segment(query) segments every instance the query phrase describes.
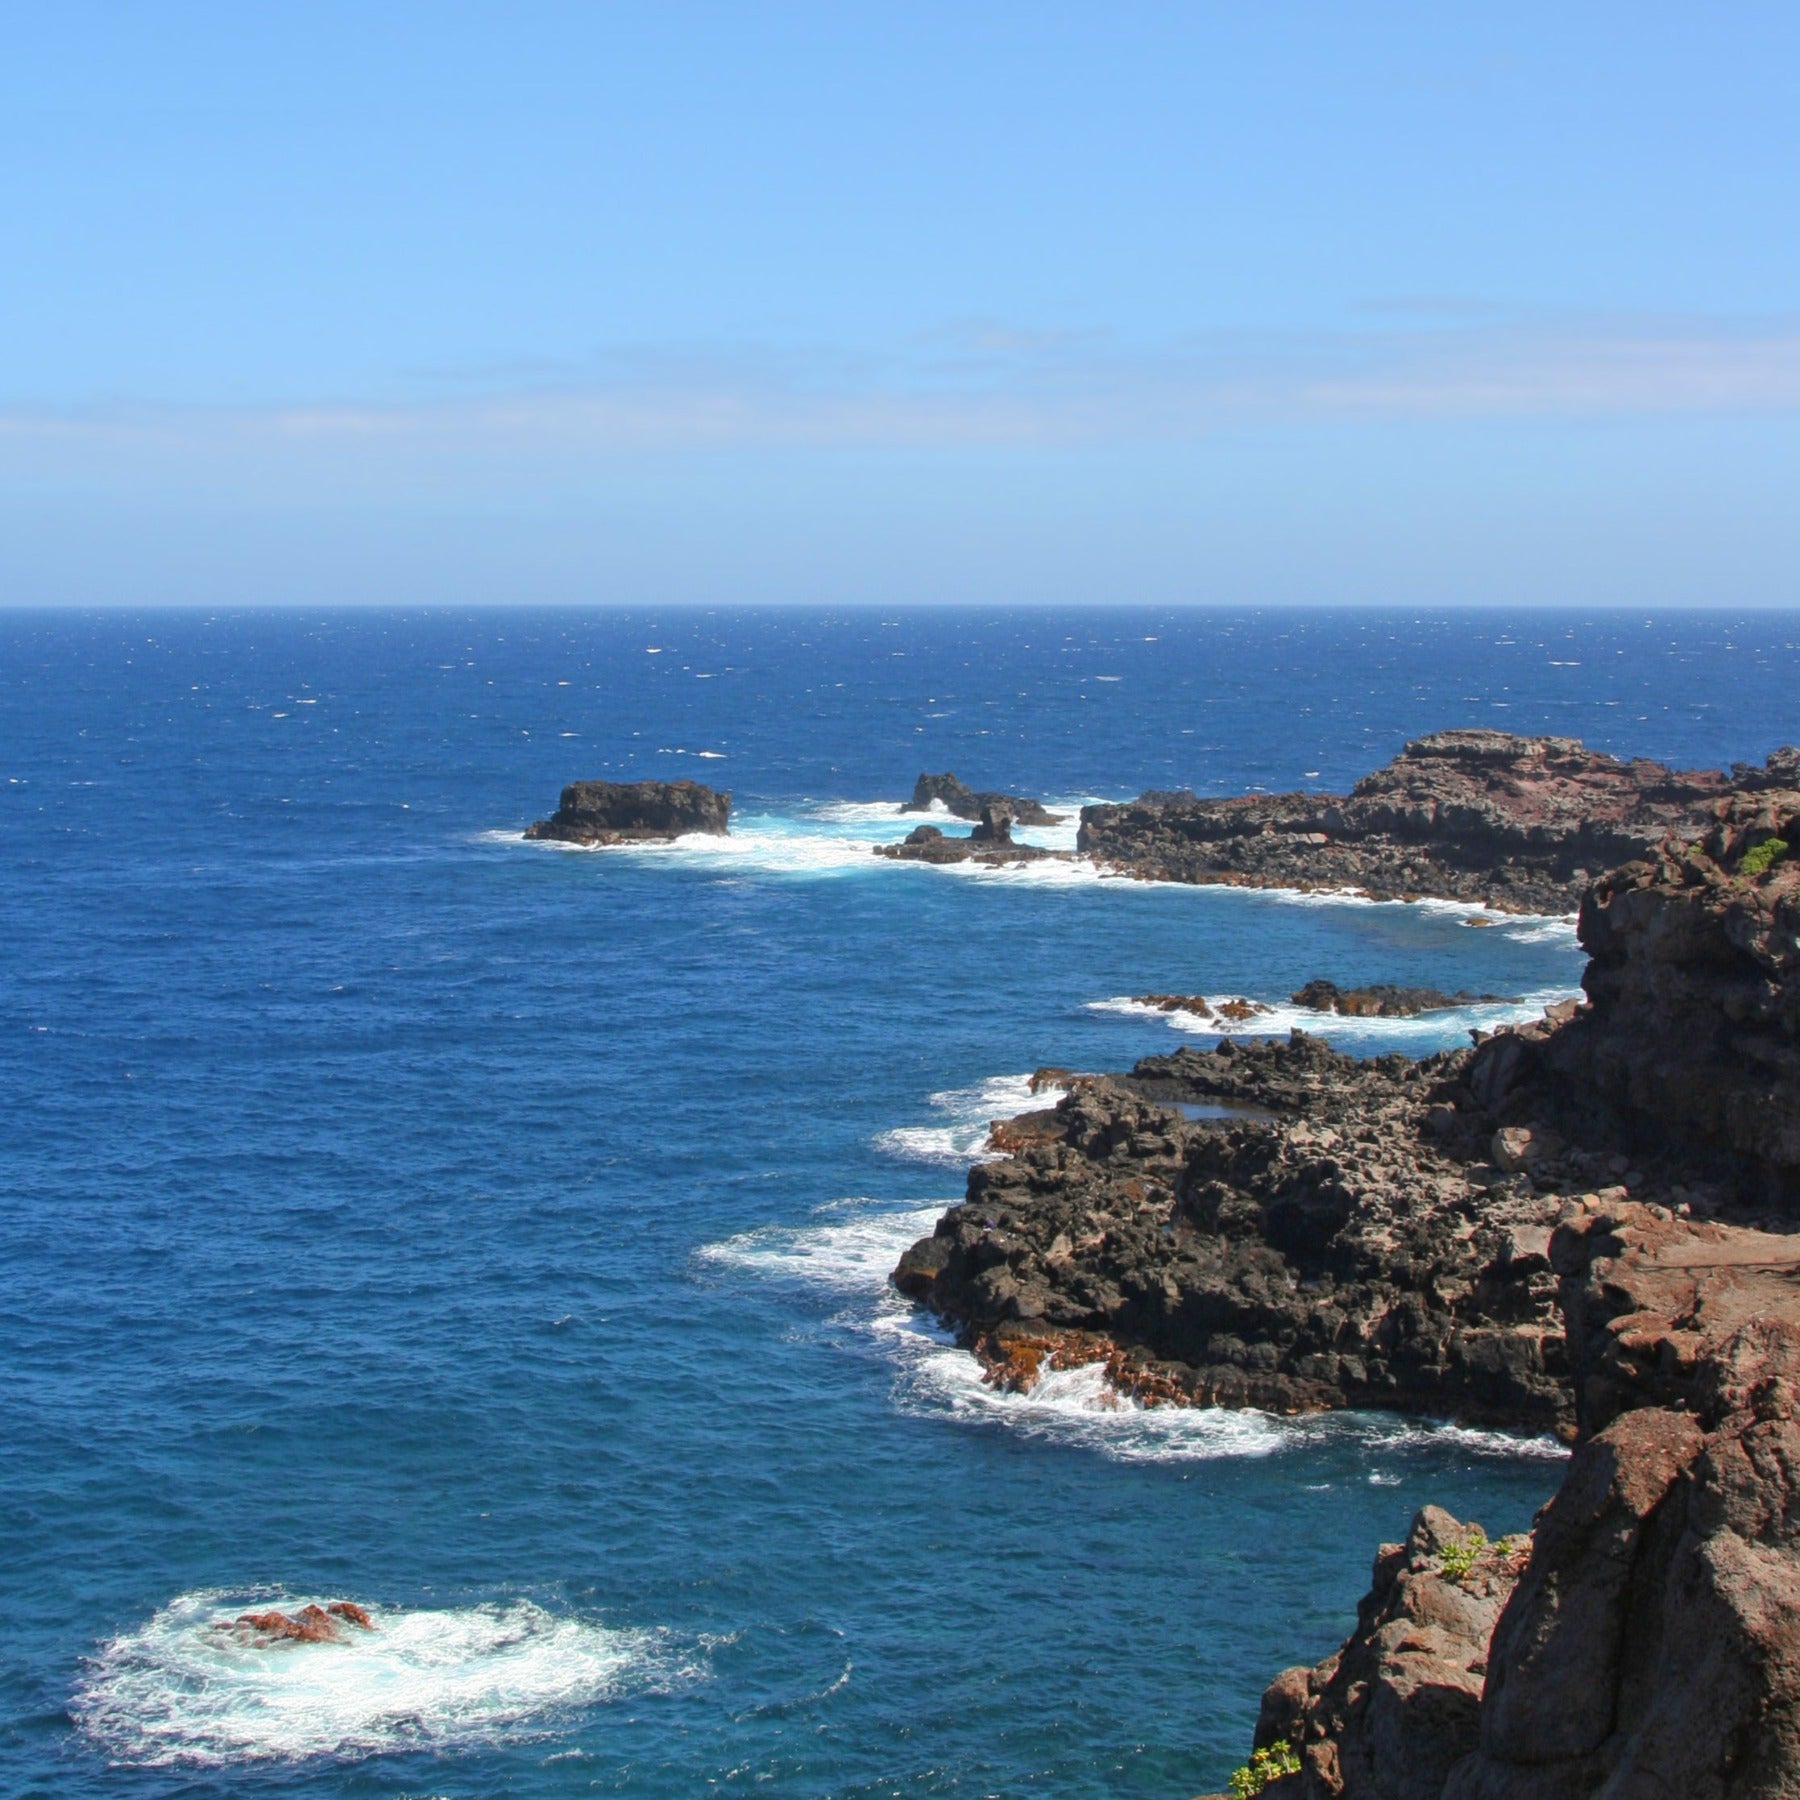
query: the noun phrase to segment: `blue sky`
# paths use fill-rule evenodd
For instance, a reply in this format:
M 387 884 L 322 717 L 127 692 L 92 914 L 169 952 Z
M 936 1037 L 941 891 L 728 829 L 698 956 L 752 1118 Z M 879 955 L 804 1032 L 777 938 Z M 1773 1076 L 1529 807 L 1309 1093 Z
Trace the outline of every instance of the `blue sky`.
M 0 600 L 14 603 L 986 601 L 1800 604 L 1800 7 L 1769 6 L 999 5 L 135 5 L 0 9 Z

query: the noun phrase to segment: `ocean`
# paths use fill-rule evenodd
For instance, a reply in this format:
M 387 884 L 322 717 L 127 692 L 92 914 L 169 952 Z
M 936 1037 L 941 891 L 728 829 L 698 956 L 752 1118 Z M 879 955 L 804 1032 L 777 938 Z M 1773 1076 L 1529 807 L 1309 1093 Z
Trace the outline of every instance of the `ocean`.
M 1202 1036 L 1199 1021 L 1130 1005 L 1142 991 L 1246 995 L 1358 1052 L 1431 1050 L 1575 991 L 1583 962 L 1569 920 L 1518 919 L 1470 930 L 1470 909 L 1106 881 L 1078 863 L 979 872 L 875 858 L 922 769 L 1045 797 L 1072 817 L 1029 838 L 1071 844 L 1076 806 L 1150 788 L 1343 787 L 1428 729 L 1481 723 L 1699 766 L 1753 758 L 1800 734 L 1800 617 L 1776 614 L 719 610 L 0 614 L 0 1793 L 51 1796 L 1125 1796 L 1177 1800 L 1225 1781 L 1276 1669 L 1336 1648 L 1380 1544 L 1431 1500 L 1498 1533 L 1524 1528 L 1561 1476 L 1555 1445 L 1377 1414 L 1302 1420 L 1118 1406 L 1081 1370 L 1007 1397 L 884 1285 L 896 1255 L 956 1197 L 991 1119 L 1022 1109 L 1035 1067 L 1114 1068 Z M 594 853 L 521 841 L 569 779 L 681 776 L 734 792 L 730 839 Z M 1522 1004 L 1405 1021 L 1318 1020 L 1285 999 L 1313 976 L 1520 995 Z M 248 1608 L 346 1598 L 371 1607 L 380 1629 L 346 1644 L 252 1648 L 208 1627 Z

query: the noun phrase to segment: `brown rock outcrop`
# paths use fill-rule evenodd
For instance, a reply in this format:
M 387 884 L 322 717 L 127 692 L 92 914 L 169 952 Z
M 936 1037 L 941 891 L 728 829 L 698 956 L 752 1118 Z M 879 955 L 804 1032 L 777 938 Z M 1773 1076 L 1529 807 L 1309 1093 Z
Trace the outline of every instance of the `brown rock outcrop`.
M 1741 1800 L 1800 1793 L 1800 1422 L 1795 1417 L 1800 1341 L 1791 1293 L 1784 1317 L 1761 1319 L 1700 1347 L 1706 1405 L 1698 1414 L 1652 1407 L 1626 1413 L 1578 1450 L 1561 1490 L 1541 1516 L 1532 1557 L 1491 1641 L 1478 1749 L 1442 1787 L 1443 1800 L 1630 1800 L 1675 1794 L 1699 1800 Z
M 219 1621 L 213 1629 L 231 1632 L 254 1643 L 265 1646 L 286 1642 L 315 1643 L 339 1641 L 342 1637 L 339 1620 L 363 1630 L 376 1629 L 367 1610 L 353 1602 L 339 1601 L 324 1607 L 311 1602 L 292 1615 L 275 1609 L 241 1615 L 234 1620 Z
M 1436 1506 L 1419 1512 L 1405 1543 L 1383 1545 L 1376 1554 L 1371 1590 L 1359 1605 L 1357 1627 L 1340 1652 L 1315 1667 L 1283 1670 L 1265 1691 L 1255 1735 L 1258 1748 L 1286 1742 L 1302 1760 L 1301 1773 L 1265 1790 L 1267 1794 L 1354 1796 L 1359 1800 L 1436 1800 L 1453 1769 L 1477 1750 L 1490 1638 L 1530 1553 L 1529 1537 L 1490 1543 L 1479 1525 L 1464 1525 Z
M 557 813 L 526 828 L 525 838 L 597 846 L 672 840 L 687 834 L 727 835 L 731 795 L 689 780 L 622 783 L 595 780 L 575 782 L 563 788 Z
M 1540 1514 L 1526 1560 L 1513 1553 L 1478 1590 L 1499 1615 L 1465 1604 L 1446 1610 L 1442 1546 L 1453 1534 L 1441 1515 L 1422 1513 L 1405 1553 L 1383 1549 L 1356 1627 L 1340 1652 L 1314 1670 L 1285 1670 L 1265 1694 L 1256 1744 L 1291 1743 L 1304 1768 L 1264 1792 L 1303 1800 L 1759 1800 L 1800 1791 L 1800 1254 L 1759 1261 L 1764 1245 L 1736 1244 L 1732 1229 L 1690 1224 L 1630 1206 L 1573 1219 L 1558 1232 L 1553 1254 L 1609 1316 L 1571 1347 L 1585 1393 L 1597 1373 L 1613 1417 L 1577 1448 L 1559 1492 Z M 1621 1357 L 1638 1379 L 1618 1380 Z
M 1800 888 L 1800 816 L 1800 790 L 1777 789 L 1730 797 L 1713 807 L 1705 829 L 1691 841 L 1669 840 L 1650 856 L 1602 876 L 1583 903 L 1579 933 L 1590 958 L 1583 984 L 1592 1004 L 1540 1050 L 1549 1074 L 1609 1108 L 1634 1145 L 1714 1152 L 1761 1201 L 1800 1212 Z
M 1749 781 L 1778 783 L 1787 764 L 1779 751 L 1763 771 L 1675 771 L 1648 760 L 1622 762 L 1567 738 L 1517 736 L 1486 730 L 1454 730 L 1412 741 L 1390 764 L 1359 781 L 1347 796 L 1300 793 L 1203 800 L 1188 792 L 1150 792 L 1129 803 L 1084 807 L 1078 843 L 1080 852 L 1121 873 L 1163 880 L 1281 887 L 1358 889 L 1380 898 L 1448 897 L 1516 911 L 1575 911 L 1593 874 L 1648 852 L 1669 832 L 1704 828 L 1711 803 Z

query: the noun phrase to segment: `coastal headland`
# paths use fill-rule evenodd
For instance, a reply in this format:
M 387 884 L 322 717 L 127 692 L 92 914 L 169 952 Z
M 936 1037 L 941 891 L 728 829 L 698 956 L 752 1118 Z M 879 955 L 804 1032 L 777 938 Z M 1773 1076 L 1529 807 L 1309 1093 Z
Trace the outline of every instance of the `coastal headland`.
M 1356 783 L 1348 795 L 1303 792 L 1210 799 L 1184 791 L 1150 791 L 1131 802 L 1083 807 L 1077 849 L 1112 873 L 1165 881 L 1359 891 L 1380 899 L 1436 897 L 1484 903 L 1499 911 L 1574 912 L 1595 875 L 1652 851 L 1671 832 L 1703 832 L 1717 801 L 1757 785 L 1790 789 L 1800 782 L 1794 750 L 1779 751 L 1762 770 L 1676 771 L 1644 758 L 1623 762 L 1563 737 L 1525 737 L 1471 728 L 1439 732 L 1410 742 L 1393 761 Z
M 1560 1435 L 1575 1446 L 1562 1486 L 1529 1536 L 1500 1543 L 1430 1507 L 1402 1545 L 1383 1546 L 1354 1630 L 1337 1654 L 1274 1679 L 1239 1787 L 1283 1800 L 1561 1800 L 1688 1795 L 1734 1799 L 1800 1793 L 1800 1132 L 1800 791 L 1792 749 L 1726 777 L 1597 758 L 1569 741 L 1441 732 L 1352 790 L 1337 838 L 1284 827 L 1314 796 L 1218 803 L 1175 799 L 1084 812 L 1083 847 L 1177 879 L 1240 879 L 1414 893 L 1421 878 L 1495 905 L 1579 901 L 1585 999 L 1435 1057 L 1353 1059 L 1310 1037 L 1180 1049 L 1113 1076 L 1042 1072 L 1061 1100 L 994 1127 L 995 1159 L 971 1169 L 966 1198 L 900 1259 L 895 1285 L 954 1325 L 996 1383 L 1027 1389 L 1049 1368 L 1103 1363 L 1114 1386 L 1143 1404 L 1245 1405 L 1280 1412 L 1374 1405 Z

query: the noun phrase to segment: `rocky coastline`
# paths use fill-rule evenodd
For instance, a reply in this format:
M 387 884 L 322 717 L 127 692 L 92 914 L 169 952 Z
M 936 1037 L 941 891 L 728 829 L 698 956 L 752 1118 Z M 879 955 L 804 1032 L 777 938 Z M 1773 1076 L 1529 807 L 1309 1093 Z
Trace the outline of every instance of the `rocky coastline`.
M 1313 1037 L 1179 1049 L 1111 1077 L 1042 1072 L 1061 1100 L 995 1126 L 991 1146 L 1008 1154 L 971 1170 L 966 1198 L 900 1259 L 895 1285 L 954 1325 L 994 1381 L 1028 1389 L 1048 1367 L 1103 1362 L 1114 1385 L 1145 1403 L 1248 1405 L 1282 1413 L 1371 1404 L 1557 1434 L 1576 1446 L 1561 1488 L 1528 1538 L 1499 1547 L 1431 1508 L 1401 1546 L 1383 1546 L 1354 1630 L 1335 1656 L 1275 1678 L 1241 1786 L 1283 1800 L 1611 1800 L 1800 1794 L 1800 979 L 1800 783 L 1792 750 L 1726 778 L 1595 759 L 1570 742 L 1451 732 L 1421 742 L 1350 798 L 1433 816 L 1433 835 L 1352 840 L 1375 882 L 1433 872 L 1490 903 L 1579 894 L 1585 999 L 1436 1057 L 1350 1059 Z M 1178 802 L 1128 832 L 1168 837 L 1183 879 L 1224 879 L 1268 831 L 1182 838 L 1169 821 L 1313 801 L 1296 795 L 1269 802 Z M 1504 818 L 1453 797 L 1471 770 L 1506 769 L 1528 793 Z M 1631 853 L 1596 879 L 1602 849 Z M 1477 869 L 1479 843 L 1509 859 Z
M 1691 835 L 1706 828 L 1713 805 L 1734 790 L 1793 788 L 1800 779 L 1795 751 L 1779 751 L 1764 768 L 1680 772 L 1643 758 L 1624 762 L 1561 737 L 1522 737 L 1489 730 L 1451 730 L 1414 740 L 1389 764 L 1357 782 L 1348 795 L 1303 792 L 1204 800 L 1187 791 L 1150 791 L 1131 802 L 1083 807 L 1077 849 L 1111 873 L 1155 880 L 1362 892 L 1379 899 L 1447 898 L 1514 912 L 1572 913 L 1599 872 L 1648 854 L 1671 832 Z
M 523 835 L 529 840 L 599 846 L 666 841 L 690 834 L 727 836 L 732 795 L 690 780 L 623 783 L 584 779 L 563 788 L 557 813 L 528 827 Z

